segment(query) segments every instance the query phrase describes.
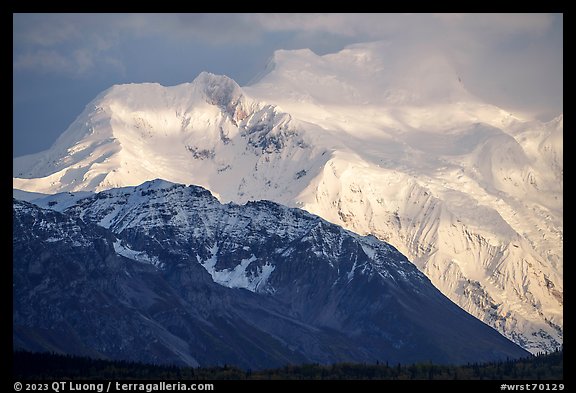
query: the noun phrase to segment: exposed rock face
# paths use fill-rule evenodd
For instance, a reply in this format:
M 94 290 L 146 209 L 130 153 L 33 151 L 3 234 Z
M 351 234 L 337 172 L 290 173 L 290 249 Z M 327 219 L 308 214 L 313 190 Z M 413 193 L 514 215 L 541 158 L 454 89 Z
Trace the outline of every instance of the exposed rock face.
M 195 365 L 234 364 L 254 368 L 275 366 L 288 363 L 353 361 L 366 362 L 384 361 L 397 362 L 430 361 L 445 363 L 460 363 L 526 356 L 526 352 L 446 299 L 421 272 L 393 247 L 372 237 L 361 237 L 303 211 L 264 201 L 244 205 L 222 204 L 205 189 L 157 180 L 135 187 L 113 189 L 79 199 L 65 193 L 37 202 L 56 210 L 46 210 L 25 202 L 14 200 L 14 347 L 150 362 Z

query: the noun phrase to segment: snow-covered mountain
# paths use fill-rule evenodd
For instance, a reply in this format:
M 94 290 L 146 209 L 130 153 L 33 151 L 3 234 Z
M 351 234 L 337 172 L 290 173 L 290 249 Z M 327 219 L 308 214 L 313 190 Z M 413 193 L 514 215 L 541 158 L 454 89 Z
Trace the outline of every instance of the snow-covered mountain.
M 438 56 L 402 57 L 400 49 L 382 42 L 351 46 L 335 54 L 319 56 L 308 50 L 277 51 L 254 85 L 242 88 L 227 77 L 203 73 L 191 83 L 171 87 L 149 84 L 113 86 L 94 99 L 48 151 L 14 159 L 14 188 L 31 192 L 93 191 L 138 184 L 158 177 L 183 184 L 198 184 L 208 189 L 223 202 L 267 199 L 304 209 L 360 234 L 371 234 L 394 245 L 420 268 L 447 297 L 519 344 L 533 352 L 553 349 L 562 342 L 563 314 L 563 116 L 548 123 L 523 119 L 473 97 L 448 61 Z
M 55 210 L 43 209 L 26 202 L 14 200 L 14 343 L 16 347 L 111 358 L 194 365 L 232 364 L 252 368 L 279 366 L 287 363 L 357 361 L 462 363 L 528 356 L 527 352 L 452 303 L 411 263 L 393 247 L 371 236 L 362 237 L 306 212 L 267 201 L 223 205 L 205 189 L 155 180 L 138 186 L 113 189 L 89 196 L 66 193 L 40 201 Z

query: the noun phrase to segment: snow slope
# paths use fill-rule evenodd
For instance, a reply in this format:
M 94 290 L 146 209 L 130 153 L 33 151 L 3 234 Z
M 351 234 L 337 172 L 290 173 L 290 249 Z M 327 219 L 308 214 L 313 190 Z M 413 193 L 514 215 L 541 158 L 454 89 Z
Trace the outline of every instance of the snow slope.
M 362 237 L 300 209 L 289 208 L 269 201 L 250 202 L 244 205 L 222 204 L 206 189 L 154 180 L 138 186 L 107 190 L 80 199 L 69 193 L 59 194 L 57 206 L 69 205 L 62 213 L 21 201 L 13 200 L 14 329 L 13 344 L 18 348 L 136 361 L 197 366 L 230 364 L 245 368 L 263 368 L 288 364 L 389 361 L 394 364 L 429 361 L 439 364 L 461 364 L 527 357 L 527 352 L 455 305 L 435 288 L 427 278 L 395 248 L 370 236 Z
M 319 56 L 308 50 L 277 51 L 256 83 L 243 89 L 227 77 L 203 73 L 191 83 L 170 87 L 151 84 L 114 86 L 97 97 L 48 151 L 14 159 L 14 188 L 39 193 L 94 191 L 137 184 L 157 178 L 209 188 L 222 202 L 267 199 L 304 209 L 361 234 L 370 233 L 394 245 L 423 271 L 448 298 L 532 352 L 553 349 L 562 342 L 563 312 L 563 116 L 547 123 L 523 119 L 473 97 L 449 62 L 440 56 L 401 57 L 401 50 L 386 42 L 352 45 L 338 53 Z
M 298 200 L 303 208 L 359 233 L 371 233 L 395 245 L 406 255 L 446 294 L 465 309 L 531 350 L 551 349 L 561 341 L 563 290 L 562 270 L 563 190 L 563 116 L 545 124 L 535 121 L 525 121 L 477 99 L 467 93 L 461 80 L 448 63 L 437 58 L 397 59 L 396 48 L 384 43 L 355 45 L 336 54 L 317 56 L 309 51 L 277 52 L 267 67 L 271 71 L 245 92 L 281 107 L 297 118 L 322 125 L 331 132 L 330 140 L 339 140 L 338 152 Z

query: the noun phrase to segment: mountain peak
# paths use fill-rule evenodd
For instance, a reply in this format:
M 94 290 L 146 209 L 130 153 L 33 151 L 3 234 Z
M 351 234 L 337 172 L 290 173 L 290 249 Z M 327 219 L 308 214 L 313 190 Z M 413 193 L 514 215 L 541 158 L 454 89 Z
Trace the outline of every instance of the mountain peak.
M 509 113 L 470 97 L 449 58 L 427 51 L 408 54 L 401 46 L 382 42 L 352 45 L 337 53 L 318 55 L 309 50 L 277 51 L 268 65 L 268 71 L 258 83 L 242 88 L 226 76 L 202 73 L 191 83 L 169 87 L 152 84 L 116 86 L 92 102 L 49 151 L 14 160 L 14 187 L 31 192 L 94 191 L 138 184 L 156 178 L 206 187 L 222 202 L 244 203 L 250 200 L 266 199 L 307 210 L 357 233 L 370 233 L 397 246 L 443 291 L 465 309 L 528 348 L 543 350 L 553 348 L 562 341 L 563 149 L 563 117 L 546 126 L 538 122 L 511 121 Z
M 153 180 L 147 181 L 138 186 L 139 189 L 157 190 L 161 190 L 171 188 L 177 185 L 179 186 L 183 186 L 183 185 L 175 183 L 162 179 L 157 178 Z
M 222 107 L 226 107 L 233 103 L 237 103 L 242 96 L 242 90 L 236 82 L 230 78 L 224 75 L 217 75 L 207 72 L 203 72 L 193 81 L 193 85 L 197 86 L 204 95 L 208 103 Z
M 307 213 L 268 202 L 221 205 L 207 190 L 182 186 L 156 179 L 139 186 L 104 191 L 70 205 L 60 213 L 14 201 L 14 332 L 14 343 L 25 348 L 57 349 L 67 354 L 89 349 L 92 353 L 114 358 L 212 365 L 226 363 L 248 368 L 299 362 L 373 361 L 380 358 L 395 362 L 434 361 L 440 363 L 460 363 L 522 357 L 528 353 L 450 302 L 399 251 L 383 242 L 355 234 Z M 82 337 L 84 342 L 70 342 L 69 337 Z M 469 341 L 462 331 L 478 339 Z
M 256 96 L 280 98 L 279 104 L 283 105 L 288 100 L 301 100 L 305 97 L 322 104 L 333 103 L 338 106 L 344 103 L 355 105 L 435 105 L 441 102 L 477 101 L 466 90 L 458 73 L 447 57 L 436 53 L 406 53 L 397 45 L 382 41 L 350 45 L 338 52 L 324 55 L 318 55 L 308 49 L 276 51 L 262 73 L 250 84 L 250 91 Z

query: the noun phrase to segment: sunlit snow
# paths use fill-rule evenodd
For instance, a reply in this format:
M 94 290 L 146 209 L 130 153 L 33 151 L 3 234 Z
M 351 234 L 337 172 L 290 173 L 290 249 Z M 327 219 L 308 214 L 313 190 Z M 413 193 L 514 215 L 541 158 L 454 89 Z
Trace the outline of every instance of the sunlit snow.
M 423 271 L 444 294 L 468 311 L 533 352 L 552 349 L 562 342 L 563 310 L 563 115 L 547 123 L 521 117 L 479 100 L 466 90 L 466 83 L 447 59 L 422 53 L 420 58 L 403 59 L 401 49 L 385 43 L 357 44 L 336 53 L 319 56 L 308 50 L 277 51 L 256 83 L 242 88 L 227 77 L 203 73 L 192 82 L 168 88 L 155 83 L 113 86 L 93 100 L 48 151 L 14 159 L 13 188 L 42 193 L 93 191 L 138 184 L 158 177 L 176 183 L 201 185 L 212 191 L 223 203 L 267 199 L 304 209 L 360 234 L 371 234 L 394 245 Z M 240 261 L 234 269 L 218 271 L 206 261 L 203 263 L 214 279 L 224 285 L 256 290 L 266 283 L 268 267 L 260 267 L 257 274 L 246 271 L 252 262 Z

